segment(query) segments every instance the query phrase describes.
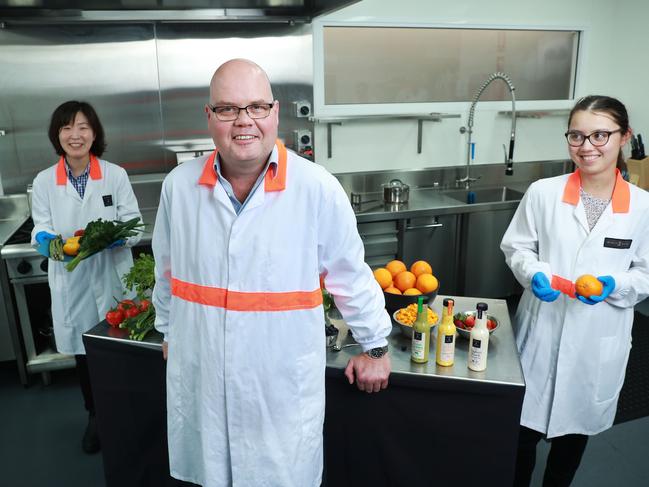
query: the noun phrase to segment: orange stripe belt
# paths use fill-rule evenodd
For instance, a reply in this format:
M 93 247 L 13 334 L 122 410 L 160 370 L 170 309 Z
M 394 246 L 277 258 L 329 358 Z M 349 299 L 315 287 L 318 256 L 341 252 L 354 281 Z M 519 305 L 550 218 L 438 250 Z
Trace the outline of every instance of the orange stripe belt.
M 171 294 L 186 301 L 223 308 L 234 311 L 281 311 L 309 309 L 319 306 L 322 302 L 322 294 L 319 288 L 312 291 L 270 292 L 242 292 L 190 283 L 176 278 L 171 278 Z

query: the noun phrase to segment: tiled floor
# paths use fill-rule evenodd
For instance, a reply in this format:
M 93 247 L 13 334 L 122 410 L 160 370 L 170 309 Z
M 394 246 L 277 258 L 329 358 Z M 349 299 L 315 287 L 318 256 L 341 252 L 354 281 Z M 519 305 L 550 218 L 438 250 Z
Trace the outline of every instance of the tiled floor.
M 604 432 L 590 438 L 579 469 L 573 482 L 573 487 L 649 487 L 649 416 L 639 419 L 619 424 Z M 549 443 L 542 441 L 537 449 L 537 466 L 533 476 L 532 487 L 540 487 L 542 483 L 543 471 L 549 450 Z M 637 311 L 649 317 L 649 299 L 635 307 Z
M 101 455 L 86 455 L 81 451 L 80 440 L 87 420 L 74 371 L 56 371 L 51 386 L 45 387 L 36 379 L 29 389 L 20 386 L 14 365 L 5 363 L 0 365 L 0 452 L 0 485 L 16 487 L 104 487 Z M 591 438 L 573 485 L 575 487 L 649 487 L 649 416 L 617 425 L 605 432 Z M 532 487 L 541 487 L 542 472 L 550 445 L 542 441 L 538 449 L 537 468 L 534 473 Z M 635 309 L 649 315 L 649 301 Z
M 647 455 L 649 451 L 649 416 L 617 425 L 606 431 L 590 438 L 579 469 L 573 482 L 572 487 L 644 487 L 649 486 L 649 464 Z M 532 483 L 532 487 L 540 487 L 542 483 L 543 471 L 549 450 L 549 444 L 542 441 L 537 449 L 537 467 L 534 472 Z

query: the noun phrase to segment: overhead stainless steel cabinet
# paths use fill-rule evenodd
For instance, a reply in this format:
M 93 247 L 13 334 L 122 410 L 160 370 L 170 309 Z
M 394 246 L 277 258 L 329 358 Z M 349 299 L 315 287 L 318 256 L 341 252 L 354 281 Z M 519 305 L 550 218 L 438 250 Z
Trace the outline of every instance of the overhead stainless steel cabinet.
M 32 20 L 41 18 L 53 22 L 124 21 L 136 20 L 186 22 L 228 22 L 310 22 L 314 17 L 356 2 L 360 0 L 95 0 L 91 1 L 75 0 L 0 0 L 0 18 L 12 20 Z

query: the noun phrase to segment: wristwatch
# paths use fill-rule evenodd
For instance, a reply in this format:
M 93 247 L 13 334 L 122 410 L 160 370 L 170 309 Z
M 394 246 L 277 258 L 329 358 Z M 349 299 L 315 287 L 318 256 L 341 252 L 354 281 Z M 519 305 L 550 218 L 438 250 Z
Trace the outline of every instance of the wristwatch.
M 365 352 L 370 358 L 374 359 L 378 359 L 383 357 L 388 351 L 388 346 L 386 345 L 387 346 L 373 348 Z

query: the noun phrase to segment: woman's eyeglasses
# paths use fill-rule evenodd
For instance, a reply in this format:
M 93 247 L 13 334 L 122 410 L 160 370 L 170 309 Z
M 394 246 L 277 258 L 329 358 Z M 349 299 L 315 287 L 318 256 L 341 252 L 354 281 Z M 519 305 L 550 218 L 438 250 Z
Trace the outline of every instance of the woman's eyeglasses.
M 586 135 L 580 132 L 573 131 L 569 131 L 564 134 L 569 145 L 573 147 L 581 147 L 587 139 L 592 146 L 598 147 L 606 145 L 609 140 L 610 135 L 621 131 L 621 129 L 610 131 L 595 131 L 588 135 Z

